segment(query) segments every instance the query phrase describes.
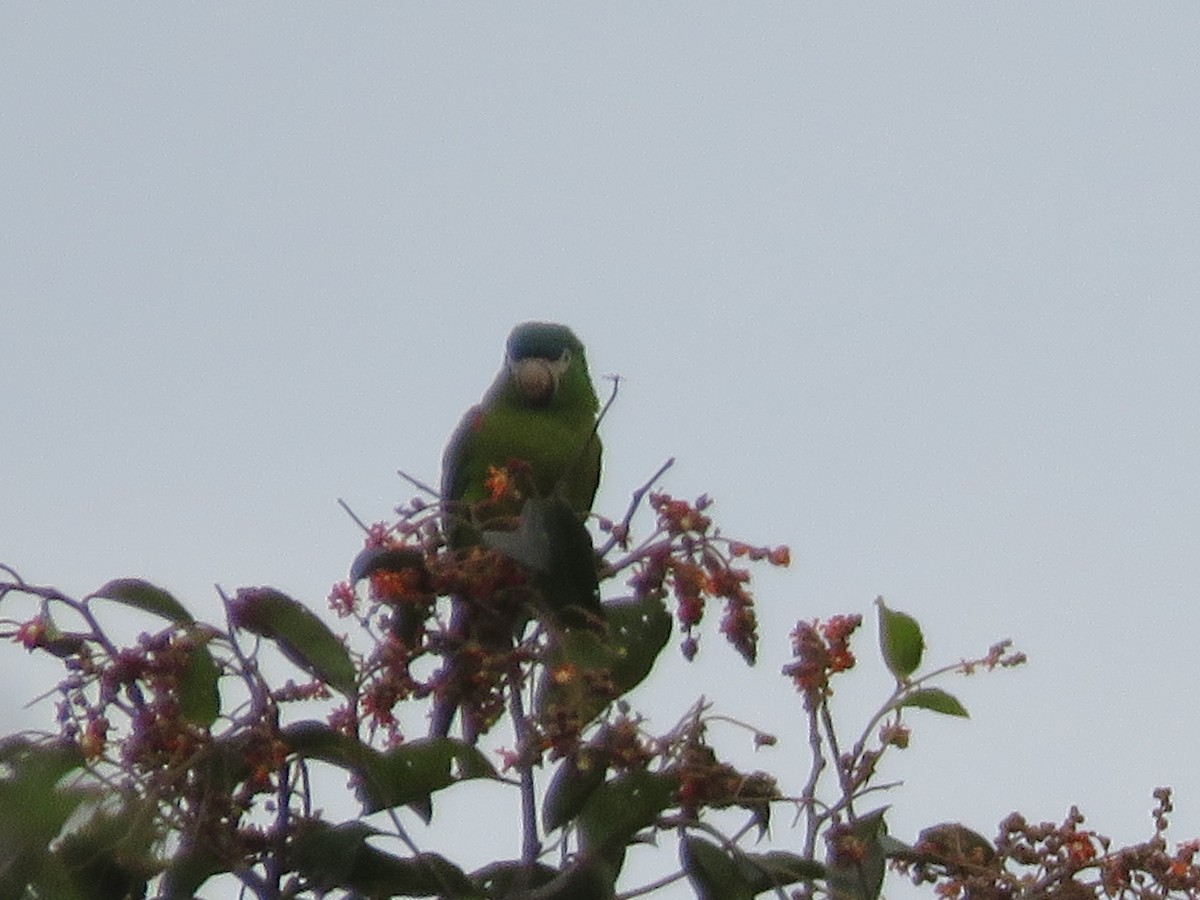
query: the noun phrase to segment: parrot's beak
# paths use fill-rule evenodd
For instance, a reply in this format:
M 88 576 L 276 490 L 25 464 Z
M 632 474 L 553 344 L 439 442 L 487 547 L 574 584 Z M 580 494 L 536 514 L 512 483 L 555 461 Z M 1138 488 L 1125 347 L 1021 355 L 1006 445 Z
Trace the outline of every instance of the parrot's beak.
M 560 378 L 567 368 L 570 360 L 569 353 L 565 352 L 559 360 L 554 360 L 533 356 L 510 362 L 511 378 L 521 393 L 531 404 L 544 405 L 552 399 L 557 389 Z
M 516 361 L 512 368 L 512 378 L 521 393 L 532 403 L 539 405 L 545 404 L 552 398 L 557 387 L 558 375 L 552 362 L 541 358 L 532 357 Z

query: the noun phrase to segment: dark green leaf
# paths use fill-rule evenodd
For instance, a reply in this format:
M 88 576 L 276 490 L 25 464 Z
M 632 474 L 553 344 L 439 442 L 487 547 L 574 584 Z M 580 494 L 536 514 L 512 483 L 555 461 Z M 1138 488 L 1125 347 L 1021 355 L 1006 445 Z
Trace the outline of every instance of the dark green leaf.
M 438 854 L 425 853 L 405 858 L 384 851 L 367 842 L 367 838 L 380 833 L 359 821 L 333 825 L 319 820 L 308 820 L 300 825 L 291 847 L 291 862 L 316 888 L 326 891 L 345 889 L 369 897 L 411 896 L 464 898 L 481 896 L 463 871 Z
M 30 900 L 43 897 L 55 900 L 92 900 L 91 892 L 80 889 L 54 855 L 43 847 L 40 861 L 32 854 L 23 859 L 15 870 L 9 867 L 0 872 L 0 897 L 4 900 Z
M 925 709 L 951 716 L 969 717 L 969 713 L 961 703 L 952 695 L 938 688 L 924 688 L 912 692 L 895 704 L 896 708 L 912 707 Z
M 840 833 L 832 836 L 830 859 L 826 873 L 827 885 L 834 900 L 876 900 L 880 895 L 885 872 L 886 854 L 882 841 L 886 836 L 885 807 L 866 815 L 854 822 L 839 828 Z M 846 842 L 846 850 L 839 852 L 842 840 Z
M 292 598 L 272 588 L 249 588 L 239 590 L 231 605 L 230 618 L 237 627 L 274 641 L 290 660 L 343 694 L 354 695 L 356 688 L 355 669 L 346 647 L 312 611 Z
M 919 626 L 915 619 L 906 614 L 888 609 L 880 596 L 876 601 L 879 613 L 880 640 L 882 655 L 887 666 L 898 681 L 906 681 L 909 677 L 920 665 L 924 648 L 924 640 Z
M 671 634 L 673 620 L 662 601 L 654 596 L 638 601 L 623 601 L 604 604 L 604 628 L 600 631 L 577 629 L 566 631 L 552 648 L 549 665 L 539 689 L 537 702 L 539 715 L 550 714 L 554 707 L 570 710 L 585 722 L 591 722 L 614 699 L 610 694 L 593 690 L 592 685 L 603 680 L 606 672 L 618 696 L 627 693 L 648 675 Z M 554 676 L 565 671 L 576 673 L 566 680 Z
M 253 770 L 248 760 L 248 745 L 251 739 L 246 732 L 234 732 L 217 738 L 211 742 L 206 753 L 195 763 L 193 771 L 208 793 L 215 795 L 231 793 L 236 786 L 250 776 Z
M 583 747 L 576 755 L 565 760 L 561 763 L 548 786 L 543 806 L 543 822 L 546 832 L 552 831 L 565 825 L 573 819 L 593 792 L 605 781 L 606 767 L 601 753 L 593 747 Z
M 731 853 L 716 844 L 689 834 L 681 843 L 680 849 L 683 866 L 700 898 L 750 898 L 769 891 L 776 891 L 796 882 L 817 880 L 825 878 L 825 867 L 815 860 L 783 851 L 775 851 L 759 854 L 738 851 Z
M 611 665 L 613 678 L 624 694 L 640 683 L 649 675 L 660 653 L 671 638 L 673 619 L 662 600 L 655 597 L 648 597 L 642 600 L 619 601 L 605 604 L 605 616 L 614 658 Z
M 13 770 L 12 778 L 20 776 L 44 781 L 48 789 L 63 776 L 74 769 L 83 769 L 83 755 L 74 742 L 58 741 L 48 743 L 36 742 L 20 734 L 0 738 L 0 763 L 4 763 Z
M 469 878 L 489 897 L 505 898 L 519 895 L 517 891 L 534 889 L 549 883 L 559 875 L 558 870 L 542 863 L 534 863 L 532 867 L 519 860 L 505 860 L 490 864 L 472 873 Z
M 178 693 L 181 714 L 187 721 L 206 729 L 213 724 L 220 712 L 220 697 L 218 687 L 219 669 L 207 647 L 209 635 L 194 627 L 190 632 L 193 644 L 187 665 L 179 680 Z
M 184 847 L 172 857 L 168 866 L 164 871 L 161 896 L 168 898 L 191 898 L 195 896 L 200 886 L 212 876 L 227 871 L 228 864 L 217 850 L 207 842 L 195 847 Z
M 477 748 L 461 741 L 449 738 L 428 738 L 411 741 L 385 753 L 368 755 L 361 772 L 365 797 L 365 809 L 367 813 L 421 801 L 434 792 L 465 780 L 498 777 L 494 768 Z
M 576 856 L 571 864 L 552 880 L 535 890 L 517 895 L 528 900 L 612 900 L 615 896 L 616 873 L 613 866 L 602 858 L 586 855 Z
M 303 757 L 322 760 L 354 772 L 359 776 L 361 798 L 367 813 L 423 801 L 432 793 L 464 780 L 498 777 L 494 768 L 477 748 L 458 740 L 447 738 L 417 739 L 385 752 L 380 752 L 318 722 L 302 722 L 286 727 L 283 736 L 292 751 Z
M 605 856 L 624 848 L 638 831 L 652 824 L 661 812 L 672 805 L 677 782 L 673 776 L 642 771 L 630 771 L 595 789 L 578 816 L 584 849 Z
M 121 578 L 110 581 L 93 593 L 92 597 L 114 600 L 127 606 L 151 613 L 179 624 L 187 624 L 194 621 L 194 617 L 167 591 L 141 579 L 129 578 Z
M 911 858 L 913 850 L 911 846 L 887 834 L 882 834 L 879 840 L 880 846 L 886 858 Z
M 699 900 L 752 900 L 758 892 L 745 877 L 738 864 L 725 850 L 711 842 L 689 834 L 684 837 L 679 845 L 682 866 Z
M 54 851 L 55 865 L 62 869 L 81 895 L 98 900 L 125 900 L 129 897 L 141 897 L 149 879 L 163 868 L 151 850 L 160 836 L 155 829 L 155 819 L 144 806 L 144 801 L 133 800 L 121 810 L 96 810 L 88 821 L 69 830 L 58 843 Z
M 753 900 L 756 892 L 742 877 L 735 862 L 719 846 L 690 834 L 680 841 L 680 854 L 682 867 L 699 900 Z
M 46 879 L 60 872 L 49 851 L 49 846 L 68 820 L 91 794 L 83 789 L 64 786 L 60 783 L 67 774 L 82 767 L 82 758 L 76 746 L 67 744 L 38 745 L 19 737 L 0 741 L 0 772 L 4 773 L 0 780 L 0 897 L 26 897 L 26 885 L 33 883 L 47 884 Z M 64 886 L 59 896 L 69 896 L 69 886 Z
M 815 860 L 784 851 L 773 851 L 760 854 L 747 853 L 739 855 L 739 867 L 759 893 L 782 887 L 801 881 L 809 881 L 824 878 L 826 870 L 824 865 Z
M 347 769 L 360 767 L 362 755 L 372 749 L 355 738 L 334 729 L 322 721 L 304 720 L 283 727 L 282 736 L 290 751 L 302 757 L 322 760 Z

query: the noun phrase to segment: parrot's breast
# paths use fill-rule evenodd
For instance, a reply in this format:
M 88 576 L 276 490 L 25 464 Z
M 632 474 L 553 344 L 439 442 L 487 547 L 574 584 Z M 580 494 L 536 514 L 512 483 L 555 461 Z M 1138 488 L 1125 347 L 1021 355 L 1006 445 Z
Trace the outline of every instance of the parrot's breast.
M 590 507 L 598 475 L 599 443 L 594 434 L 594 421 L 591 417 L 566 419 L 549 409 L 493 409 L 482 415 L 474 435 L 472 458 L 468 464 L 469 494 L 483 497 L 489 467 L 501 468 L 512 460 L 520 460 L 527 465 L 539 495 L 546 496 L 559 489 L 577 511 L 586 512 Z

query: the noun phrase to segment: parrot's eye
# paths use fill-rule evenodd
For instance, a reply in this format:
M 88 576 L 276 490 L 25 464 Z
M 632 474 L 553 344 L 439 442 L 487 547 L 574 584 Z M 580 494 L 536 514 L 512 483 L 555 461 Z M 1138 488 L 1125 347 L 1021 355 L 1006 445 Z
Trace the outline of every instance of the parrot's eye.
M 565 368 L 571 362 L 571 350 L 564 348 L 559 358 L 558 363 Z

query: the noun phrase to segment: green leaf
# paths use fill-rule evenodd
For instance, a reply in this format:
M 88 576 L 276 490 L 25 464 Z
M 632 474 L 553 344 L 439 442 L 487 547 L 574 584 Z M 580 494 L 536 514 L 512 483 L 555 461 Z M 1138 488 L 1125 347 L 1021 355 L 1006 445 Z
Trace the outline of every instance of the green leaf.
M 515 895 L 528 900 L 614 900 L 616 873 L 613 866 L 601 858 L 583 855 L 578 857 L 553 879 L 536 890 Z M 507 897 L 512 895 L 505 894 L 500 896 Z
M 895 708 L 912 707 L 925 709 L 947 715 L 962 717 L 969 717 L 968 711 L 954 696 L 939 688 L 924 688 L 912 692 L 895 704 Z
M 421 801 L 432 793 L 462 781 L 481 778 L 499 778 L 494 768 L 477 748 L 461 741 L 449 738 L 428 738 L 411 741 L 385 753 L 369 756 L 363 770 L 363 788 L 366 798 L 365 808 L 368 813 Z
M 246 732 L 232 732 L 216 738 L 210 743 L 207 750 L 195 763 L 192 770 L 197 780 L 208 794 L 217 795 L 231 793 L 237 785 L 250 776 L 253 770 L 248 758 L 251 736 Z
M 849 825 L 839 827 L 839 833 L 831 837 L 830 861 L 827 867 L 826 880 L 831 896 L 836 900 L 876 900 L 880 895 L 884 877 L 887 852 L 883 846 L 886 836 L 885 807 L 863 816 Z M 840 841 L 847 841 L 849 852 L 839 853 Z
M 464 780 L 499 777 L 494 768 L 477 748 L 458 740 L 447 738 L 417 739 L 385 752 L 378 751 L 321 723 L 309 721 L 290 725 L 283 730 L 284 740 L 292 751 L 303 757 L 322 760 L 354 772 L 358 775 L 360 796 L 367 814 L 424 800 L 432 793 Z
M 567 824 L 576 816 L 591 795 L 605 781 L 606 769 L 602 753 L 592 747 L 582 747 L 576 755 L 568 758 L 560 764 L 548 786 L 543 806 L 543 824 L 546 831 L 550 832 Z
M 642 600 L 626 600 L 605 604 L 605 618 L 611 640 L 609 645 L 614 655 L 611 665 L 612 677 L 624 694 L 643 681 L 650 673 L 659 655 L 670 639 L 674 621 L 662 600 L 655 597 L 648 597 Z
M 745 877 L 737 862 L 723 849 L 708 841 L 689 834 L 683 838 L 680 844 L 680 853 L 682 866 L 699 900 L 752 900 L 759 892 Z
M 0 741 L 0 886 L 0 897 L 28 897 L 25 889 L 30 883 L 46 884 L 45 879 L 61 871 L 54 861 L 49 846 L 81 804 L 93 795 L 88 790 L 60 785 L 65 776 L 83 766 L 82 756 L 74 744 L 36 744 L 19 736 Z M 55 896 L 67 896 L 68 885 Z
M 520 889 L 531 890 L 547 885 L 559 875 L 558 870 L 542 863 L 535 862 L 531 867 L 521 860 L 504 860 L 488 864 L 470 875 L 472 882 L 480 888 L 487 897 L 505 898 L 517 895 Z
M 924 640 L 919 626 L 915 619 L 906 614 L 888 609 L 880 596 L 876 601 L 879 614 L 879 623 L 881 650 L 885 663 L 897 680 L 906 682 L 909 677 L 920 665 L 924 648 Z
M 801 881 L 810 881 L 824 878 L 826 874 L 825 866 L 815 860 L 784 851 L 771 851 L 763 854 L 741 854 L 739 861 L 742 870 L 759 893 L 779 888 Z
M 342 889 L 368 897 L 429 896 L 464 898 L 481 896 L 463 871 L 438 854 L 424 853 L 405 858 L 384 851 L 368 843 L 366 839 L 381 833 L 360 822 L 355 821 L 334 825 L 318 820 L 308 820 L 299 824 L 291 848 L 290 862 L 320 891 Z
M 220 669 L 206 646 L 212 635 L 194 627 L 189 633 L 193 643 L 187 666 L 181 676 L 178 687 L 180 711 L 185 720 L 206 729 L 213 724 L 220 712 L 220 696 L 218 686 Z
M 0 760 L 5 766 L 0 768 L 0 773 L 11 768 L 11 773 L 0 777 L 0 782 L 16 779 L 33 779 L 41 785 L 37 790 L 49 789 L 66 774 L 75 769 L 82 769 L 84 760 L 81 752 L 75 743 L 61 740 L 46 743 L 36 742 L 19 733 L 0 739 Z
M 189 624 L 195 620 L 188 610 L 167 591 L 141 579 L 131 578 L 121 578 L 110 581 L 89 596 L 97 598 L 114 600 L 127 606 L 147 612 L 180 624 Z
M 185 897 L 193 897 L 203 883 L 213 876 L 228 870 L 228 863 L 222 859 L 219 850 L 209 842 L 201 841 L 196 846 L 185 846 L 173 855 L 163 874 L 161 896 L 168 898 Z
M 120 809 L 94 811 L 90 819 L 77 827 L 72 827 L 57 843 L 54 853 L 54 864 L 62 870 L 81 895 L 98 900 L 124 900 L 129 897 L 143 897 L 148 880 L 162 871 L 162 864 L 151 850 L 161 836 L 156 826 L 156 818 L 148 813 L 146 801 L 130 800 Z
M 351 696 L 356 692 L 356 673 L 348 651 L 344 645 L 310 609 L 280 591 L 266 587 L 240 589 L 230 604 L 230 618 L 237 627 L 274 641 L 289 659 L 341 693 Z
M 879 839 L 879 843 L 884 856 L 888 858 L 892 858 L 907 859 L 912 857 L 913 849 L 911 846 L 887 834 L 882 834 Z
M 322 760 L 347 769 L 360 767 L 363 754 L 374 751 L 357 739 L 332 728 L 324 722 L 312 720 L 305 720 L 284 726 L 281 736 L 291 752 L 303 757 Z
M 549 662 L 538 691 L 537 708 L 539 715 L 549 715 L 554 707 L 568 710 L 589 723 L 607 707 L 613 698 L 609 693 L 593 691 L 592 685 L 603 680 L 606 672 L 618 697 L 626 693 L 647 677 L 671 635 L 672 619 L 661 599 L 650 597 L 643 600 L 629 600 L 604 604 L 604 627 L 600 632 L 576 629 L 563 632 L 549 653 Z M 573 672 L 573 677 L 565 679 L 556 676 L 564 672 Z
M 690 834 L 681 841 L 680 850 L 683 866 L 699 898 L 721 900 L 725 898 L 751 898 L 768 891 L 777 891 L 796 882 L 823 879 L 826 872 L 825 867 L 815 860 L 783 851 L 774 851 L 761 854 L 745 853 L 738 850 L 732 853 L 713 843 Z
M 672 805 L 677 782 L 673 776 L 645 771 L 630 771 L 595 789 L 578 816 L 584 850 L 605 856 L 622 850 L 639 830 L 652 824 L 661 812 Z

